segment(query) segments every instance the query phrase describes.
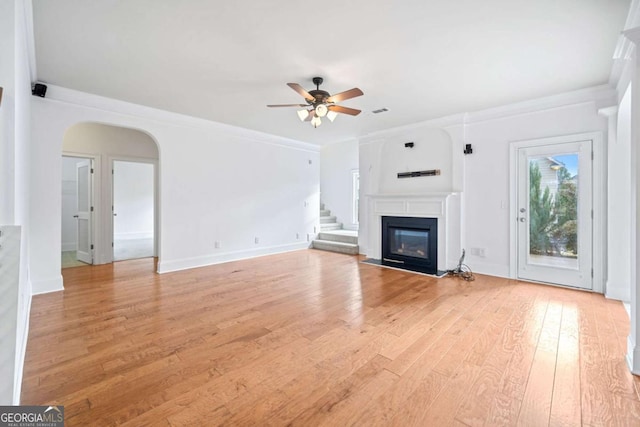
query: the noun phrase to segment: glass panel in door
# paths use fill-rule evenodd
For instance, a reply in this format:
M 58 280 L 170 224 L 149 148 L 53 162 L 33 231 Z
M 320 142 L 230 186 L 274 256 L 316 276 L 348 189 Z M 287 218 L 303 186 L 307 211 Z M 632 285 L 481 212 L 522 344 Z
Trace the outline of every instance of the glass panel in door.
M 591 268 L 592 264 L 592 217 L 591 141 L 579 141 L 579 142 L 518 148 L 518 210 L 517 214 L 518 268 L 518 278 L 588 289 L 592 288 Z

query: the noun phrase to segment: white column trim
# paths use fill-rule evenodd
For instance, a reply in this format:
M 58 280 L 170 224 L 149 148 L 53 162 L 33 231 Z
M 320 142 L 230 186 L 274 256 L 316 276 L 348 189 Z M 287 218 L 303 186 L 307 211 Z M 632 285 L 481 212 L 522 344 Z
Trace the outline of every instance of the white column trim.
M 630 371 L 635 374 L 640 375 L 640 347 L 638 347 L 640 330 L 640 298 L 640 277 L 638 273 L 637 266 L 640 261 L 640 240 L 637 233 L 640 222 L 640 186 L 637 181 L 640 164 L 640 151 L 637 146 L 640 141 L 640 122 L 639 118 L 640 110 L 640 59 L 637 54 L 637 47 L 640 42 L 640 26 L 623 31 L 623 35 L 634 44 L 636 48 L 633 53 L 634 58 L 631 76 L 632 88 L 631 99 L 631 191 L 629 195 L 632 209 L 631 220 L 631 233 L 632 237 L 631 254 L 631 277 L 630 326 L 630 332 L 627 342 L 627 361 Z

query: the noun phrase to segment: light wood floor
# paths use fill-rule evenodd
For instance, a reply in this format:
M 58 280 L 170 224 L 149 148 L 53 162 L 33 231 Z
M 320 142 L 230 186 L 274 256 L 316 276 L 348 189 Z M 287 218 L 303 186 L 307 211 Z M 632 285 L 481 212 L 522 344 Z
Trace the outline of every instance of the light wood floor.
M 640 402 L 634 376 L 629 373 L 624 360 L 628 319 L 621 304 L 589 293 L 482 276 L 472 283 L 451 278 L 439 279 L 359 263 L 359 257 L 307 250 L 162 275 L 153 274 L 153 260 L 146 259 L 64 270 L 65 292 L 34 296 L 21 404 L 64 404 L 67 426 L 126 424 L 131 426 L 292 425 L 504 426 L 571 425 L 640 425 Z

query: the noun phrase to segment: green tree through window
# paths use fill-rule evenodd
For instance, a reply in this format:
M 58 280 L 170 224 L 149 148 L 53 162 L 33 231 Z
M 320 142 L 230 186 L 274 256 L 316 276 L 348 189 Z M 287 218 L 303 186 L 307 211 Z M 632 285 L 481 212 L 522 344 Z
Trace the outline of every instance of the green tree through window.
M 541 174 L 537 162 L 531 160 L 530 165 L 530 223 L 530 253 L 535 254 L 551 254 L 551 242 L 549 234 L 553 226 L 554 221 L 553 202 L 549 188 L 541 189 Z
M 541 183 L 542 176 L 538 162 L 533 159 L 530 163 L 530 253 L 538 255 L 559 256 L 565 256 L 576 257 L 578 252 L 577 241 L 577 210 L 578 206 L 577 177 L 573 177 L 565 167 L 560 167 L 556 173 L 558 185 L 555 197 L 547 185 L 543 191 Z

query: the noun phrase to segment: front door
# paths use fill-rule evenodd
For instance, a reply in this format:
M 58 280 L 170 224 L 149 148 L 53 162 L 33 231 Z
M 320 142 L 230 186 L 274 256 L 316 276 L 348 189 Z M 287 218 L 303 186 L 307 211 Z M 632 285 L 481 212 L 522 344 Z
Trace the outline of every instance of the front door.
M 90 159 L 86 159 L 76 163 L 77 191 L 77 207 L 75 216 L 77 220 L 77 260 L 89 264 L 93 264 L 92 233 L 92 165 Z
M 518 248 L 517 266 L 518 278 L 586 289 L 593 289 L 592 268 L 592 222 L 592 140 L 550 145 L 541 145 L 518 148 L 517 244 Z

